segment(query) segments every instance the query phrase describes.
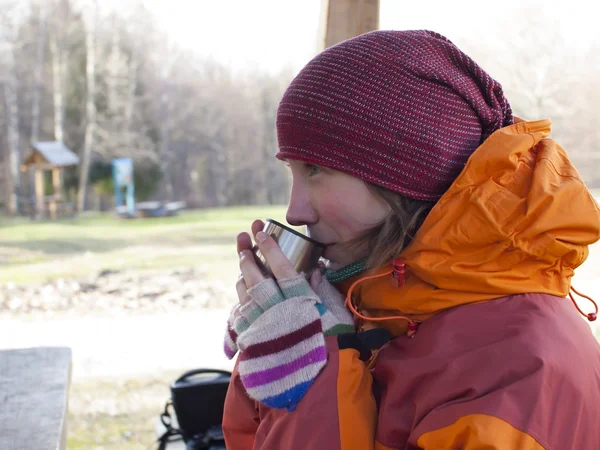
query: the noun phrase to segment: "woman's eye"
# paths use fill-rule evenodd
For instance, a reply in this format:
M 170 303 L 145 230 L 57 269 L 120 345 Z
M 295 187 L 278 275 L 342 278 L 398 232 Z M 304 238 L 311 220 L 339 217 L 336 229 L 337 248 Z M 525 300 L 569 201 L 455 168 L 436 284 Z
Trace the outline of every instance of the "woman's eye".
M 311 164 L 307 164 L 306 166 L 308 171 L 308 175 L 311 176 L 313 176 L 317 174 L 321 171 L 321 167 Z

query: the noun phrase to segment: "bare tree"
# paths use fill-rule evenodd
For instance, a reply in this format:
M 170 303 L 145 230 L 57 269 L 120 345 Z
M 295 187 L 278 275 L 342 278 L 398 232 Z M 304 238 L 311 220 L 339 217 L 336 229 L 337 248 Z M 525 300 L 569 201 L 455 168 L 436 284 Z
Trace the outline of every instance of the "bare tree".
M 7 211 L 9 215 L 16 215 L 19 211 L 20 179 L 20 165 L 21 161 L 19 125 L 19 107 L 17 70 L 15 58 L 16 32 L 19 12 L 16 3 L 5 2 L 1 5 L 3 12 L 0 17 L 3 31 L 0 35 L 0 53 L 2 57 L 4 68 L 4 81 L 3 86 L 8 156 L 7 158 L 9 167 L 7 179 Z
M 39 26 L 37 42 L 35 69 L 35 76 L 33 89 L 32 112 L 31 141 L 34 142 L 38 141 L 40 129 L 40 104 L 42 84 L 42 76 L 44 68 L 46 43 L 46 10 L 42 2 L 37 5 L 39 18 Z
M 59 142 L 64 142 L 64 137 L 65 133 L 64 129 L 65 93 L 66 61 L 67 56 L 64 50 L 64 37 L 65 33 L 64 29 L 68 26 L 65 22 L 64 5 L 62 0 L 56 0 L 55 9 L 59 13 L 54 16 L 52 22 L 52 26 L 49 32 L 49 43 L 52 61 L 52 79 L 53 121 L 53 129 L 54 139 Z
M 139 64 L 138 59 L 138 49 L 137 44 L 133 42 L 128 70 L 127 83 L 128 81 L 128 97 L 126 102 L 123 126 L 123 132 L 127 137 L 127 148 L 131 148 L 133 145 L 133 135 L 131 127 L 132 127 L 136 101 L 136 93 L 138 85 L 138 68 Z
M 85 15 L 86 55 L 86 79 L 87 83 L 86 100 L 86 125 L 84 146 L 81 160 L 79 184 L 78 199 L 77 207 L 80 213 L 85 209 L 85 205 L 92 149 L 96 124 L 96 107 L 95 103 L 96 85 L 96 36 L 98 5 L 97 0 L 90 0 L 87 6 L 87 10 Z
M 168 39 L 164 51 L 161 73 L 160 112 L 160 164 L 163 175 L 163 179 L 161 197 L 165 200 L 173 200 L 173 182 L 170 173 L 170 163 L 171 155 L 170 150 L 172 121 L 170 109 L 172 108 L 171 100 L 171 96 L 173 69 L 180 55 L 178 50 Z
M 81 155 L 80 178 L 69 174 L 64 179 L 73 195 L 79 183 L 77 206 L 81 211 L 92 198 L 88 191 L 92 179 L 98 195 L 106 191 L 106 169 L 111 158 L 118 157 L 133 157 L 137 174 L 147 172 L 155 180 L 159 180 L 157 166 L 162 166 L 164 188 L 155 198 L 185 200 L 196 206 L 281 202 L 287 189 L 287 179 L 273 159 L 276 148 L 274 120 L 276 107 L 283 88 L 278 78 L 257 73 L 235 74 L 225 66 L 197 57 L 167 39 L 140 0 L 115 11 L 93 0 L 52 0 L 51 6 L 40 0 L 32 0 L 26 4 L 34 6 L 13 30 L 18 38 L 17 46 L 12 47 L 12 60 L 6 58 L 6 46 L 0 48 L 0 87 L 4 108 L 0 108 L 0 119 L 8 137 L 1 144 L 3 169 L 7 170 L 16 147 L 7 145 L 17 136 L 22 143 L 51 134 Z M 0 0 L 0 5 L 24 3 L 17 0 Z M 44 47 L 49 47 L 48 61 L 44 63 Z M 8 108 L 8 103 L 17 106 L 17 114 Z M 0 17 L 6 17 L 6 8 L 1 8 Z M 43 121 L 44 116 L 52 116 L 54 121 Z M 9 95 L 16 92 L 18 103 Z M 155 186 L 146 186 L 146 194 Z M 17 72 L 7 69 L 13 64 Z
M 598 39 L 580 39 L 575 47 L 565 42 L 570 35 L 568 30 L 561 29 L 560 22 L 549 9 L 537 8 L 527 5 L 518 14 L 512 13 L 496 17 L 497 36 L 493 35 L 488 26 L 480 31 L 480 36 L 471 35 L 475 32 L 470 28 L 468 37 L 458 44 L 463 48 L 495 78 L 499 80 L 516 116 L 528 120 L 547 118 L 552 119 L 552 138 L 564 146 L 588 183 L 599 183 L 600 179 L 597 175 L 600 159 L 596 148 L 599 137 L 600 110 L 596 107 L 600 90 L 600 64 Z

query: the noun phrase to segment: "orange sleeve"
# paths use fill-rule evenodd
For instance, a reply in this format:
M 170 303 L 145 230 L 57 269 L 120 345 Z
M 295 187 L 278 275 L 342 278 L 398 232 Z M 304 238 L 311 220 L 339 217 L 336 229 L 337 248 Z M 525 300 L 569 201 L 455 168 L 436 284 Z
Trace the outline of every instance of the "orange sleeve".
M 374 445 L 377 419 L 377 407 L 372 391 L 372 378 L 363 361 L 359 360 L 359 352 L 353 349 L 348 349 L 339 351 L 339 371 L 337 387 L 338 408 L 341 450 L 355 450 L 372 449 Z
M 325 448 L 329 450 L 374 450 L 377 418 L 377 408 L 372 389 L 372 377 L 364 362 L 360 360 L 358 351 L 352 348 L 339 350 L 336 336 L 328 336 L 326 340 L 328 355 L 328 361 L 325 367 L 294 410 L 274 409 L 253 401 L 247 395 L 241 382 L 238 371 L 234 370 L 225 404 L 223 423 L 223 429 L 227 450 L 313 450 Z
M 484 449 L 489 450 L 544 450 L 544 447 L 531 436 L 515 428 L 505 421 L 493 416 L 478 414 L 474 414 L 462 417 L 451 425 L 422 434 L 417 441 L 418 447 L 425 450 L 453 449 L 470 450 Z
M 249 450 L 254 448 L 255 434 L 258 428 L 259 423 L 258 412 L 255 401 L 250 398 L 246 393 L 240 378 L 236 363 L 230 382 L 225 401 L 222 425 L 223 432 L 228 450 Z

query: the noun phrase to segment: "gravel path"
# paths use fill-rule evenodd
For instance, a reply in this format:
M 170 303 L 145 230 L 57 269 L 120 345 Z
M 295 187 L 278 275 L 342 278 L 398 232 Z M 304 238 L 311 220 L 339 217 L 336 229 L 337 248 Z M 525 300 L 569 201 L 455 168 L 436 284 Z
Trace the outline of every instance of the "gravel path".
M 220 281 L 210 281 L 195 269 L 185 268 L 166 271 L 104 272 L 85 280 L 57 280 L 43 284 L 22 286 L 6 285 L 0 288 L 0 348 L 17 348 L 39 346 L 67 346 L 73 350 L 73 379 L 114 376 L 132 377 L 201 366 L 230 369 L 231 364 L 222 354 L 222 338 L 229 307 L 235 300 L 235 292 Z

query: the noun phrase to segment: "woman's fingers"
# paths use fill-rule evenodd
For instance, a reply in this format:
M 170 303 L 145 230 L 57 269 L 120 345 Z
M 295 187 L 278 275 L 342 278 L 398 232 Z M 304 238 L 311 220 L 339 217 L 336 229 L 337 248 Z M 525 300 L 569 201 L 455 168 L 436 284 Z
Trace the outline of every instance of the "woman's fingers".
M 252 239 L 249 233 L 243 232 L 237 235 L 237 249 L 240 257 L 239 266 L 241 271 L 240 278 L 236 284 L 236 290 L 241 304 L 247 301 L 247 290 L 262 281 L 265 277 L 256 262 L 252 249 Z M 251 231 L 254 236 L 258 247 L 265 258 L 268 262 L 274 277 L 278 279 L 290 278 L 298 275 L 292 264 L 283 253 L 277 244 L 272 238 L 262 231 L 265 225 L 262 220 L 255 220 L 251 226 Z
M 262 254 L 267 261 L 272 272 L 276 279 L 281 279 L 290 278 L 296 276 L 297 274 L 292 264 L 279 247 L 272 237 L 261 231 L 256 234 L 255 239 Z
M 243 232 L 237 235 L 237 250 L 238 254 L 244 250 L 245 249 L 251 249 L 252 247 L 252 240 L 250 236 L 247 232 Z
M 238 254 L 245 249 L 252 249 L 253 244 L 252 243 L 252 239 L 250 234 L 246 232 L 243 232 L 237 235 L 237 248 Z M 258 219 L 253 222 L 251 226 L 251 231 L 253 237 L 260 231 L 264 228 L 264 222 Z
M 265 278 L 262 273 L 255 261 L 253 252 L 249 249 L 245 249 L 240 252 L 240 257 L 239 266 L 247 288 L 248 289 L 252 287 L 260 282 Z
M 250 300 L 250 297 L 247 292 L 248 288 L 245 281 L 244 277 L 240 274 L 240 275 L 236 283 L 236 291 L 238 296 L 239 302 L 240 305 L 244 305 L 246 303 Z
M 251 228 L 253 237 L 254 236 L 256 236 L 256 234 L 260 231 L 264 229 L 264 222 L 261 220 L 255 220 L 252 224 Z
M 246 291 L 264 279 L 263 275 L 256 263 L 252 251 L 253 245 L 251 235 L 245 231 L 237 235 L 236 241 L 238 254 L 240 258 L 239 265 L 241 272 L 236 284 L 236 290 L 240 305 L 247 303 L 250 298 Z M 251 231 L 253 236 L 264 227 L 264 222 L 260 220 L 255 220 L 251 226 Z
M 309 279 L 309 283 L 312 289 L 316 292 L 318 292 L 319 285 L 320 285 L 323 278 L 322 272 L 318 268 L 314 270 L 313 271 Z

